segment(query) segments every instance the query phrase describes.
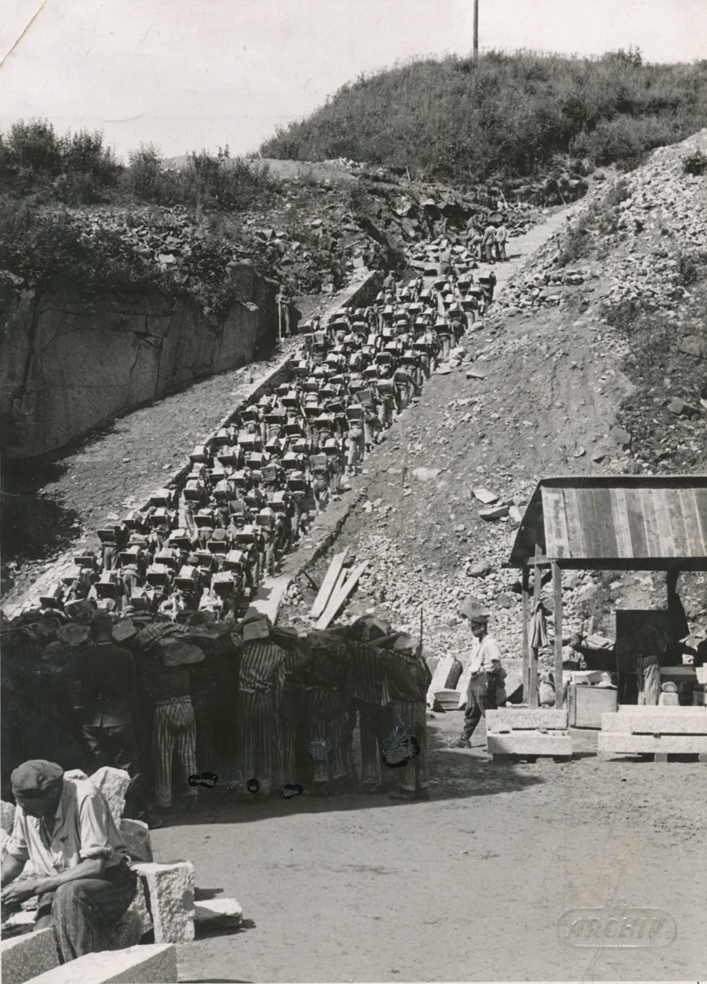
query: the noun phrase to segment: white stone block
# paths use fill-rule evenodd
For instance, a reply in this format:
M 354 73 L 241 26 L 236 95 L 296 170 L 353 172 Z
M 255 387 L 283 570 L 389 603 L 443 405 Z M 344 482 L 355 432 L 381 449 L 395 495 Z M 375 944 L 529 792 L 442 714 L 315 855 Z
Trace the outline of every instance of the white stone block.
M 31 984 L 173 984 L 178 980 L 177 953 L 175 945 L 156 944 L 135 946 L 117 951 L 104 951 L 83 956 L 47 973 L 42 974 Z
M 195 903 L 195 923 L 197 927 L 212 928 L 235 928 L 239 926 L 242 920 L 242 908 L 236 899 L 226 898 Z
M 90 780 L 103 794 L 107 801 L 112 816 L 116 825 L 119 826 L 124 808 L 126 793 L 130 783 L 130 777 L 127 771 L 106 766 L 98 770 L 90 776 Z
M 57 947 L 54 940 L 54 933 L 52 927 L 33 933 L 29 933 L 0 942 L 0 962 L 3 984 L 21 984 L 59 966 Z
M 676 708 L 673 715 L 634 715 L 626 714 L 620 715 L 623 723 L 628 717 L 628 731 L 635 734 L 650 734 L 655 733 L 689 735 L 707 735 L 707 714 L 697 715 L 682 715 L 682 708 Z
M 130 857 L 134 862 L 152 862 L 153 856 L 148 825 L 142 821 L 123 818 L 118 825 L 119 830 L 122 835 Z
M 535 730 L 539 729 L 558 730 L 566 730 L 568 726 L 568 712 L 566 708 L 560 710 L 554 709 L 531 709 L 504 708 L 496 710 L 490 710 L 486 712 L 486 723 L 487 733 L 509 730 Z
M 660 738 L 652 735 L 623 733 L 602 730 L 598 735 L 598 750 L 618 754 L 696 754 L 707 753 L 707 735 L 683 735 L 661 734 Z
M 0 801 L 0 828 L 11 834 L 14 824 L 15 810 L 15 806 L 5 801 Z
M 525 731 L 516 731 L 506 734 L 487 734 L 487 751 L 492 754 L 532 755 L 545 756 L 572 756 L 572 740 L 570 735 L 557 731 L 551 731 L 546 734 L 536 731 L 527 730 Z
M 185 943 L 194 940 L 194 865 L 190 862 L 177 862 L 172 864 L 140 863 L 133 866 L 140 876 L 145 879 L 150 908 L 154 925 L 155 941 L 167 943 Z

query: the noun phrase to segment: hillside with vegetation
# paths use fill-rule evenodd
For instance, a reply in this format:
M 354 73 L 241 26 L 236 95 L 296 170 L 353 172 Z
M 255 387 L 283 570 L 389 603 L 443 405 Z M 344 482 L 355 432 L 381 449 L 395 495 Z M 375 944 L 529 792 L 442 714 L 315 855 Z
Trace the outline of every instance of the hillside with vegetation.
M 491 51 L 477 60 L 450 56 L 440 59 L 415 60 L 345 85 L 309 118 L 282 128 L 259 149 L 264 157 L 318 161 L 339 157 L 407 169 L 415 177 L 467 184 L 493 180 L 520 188 L 530 179 L 537 179 L 560 160 L 586 172 L 596 166 L 616 165 L 627 170 L 641 162 L 650 149 L 679 141 L 707 124 L 707 75 L 705 63 L 665 65 L 643 63 L 639 50 L 629 49 L 591 58 Z

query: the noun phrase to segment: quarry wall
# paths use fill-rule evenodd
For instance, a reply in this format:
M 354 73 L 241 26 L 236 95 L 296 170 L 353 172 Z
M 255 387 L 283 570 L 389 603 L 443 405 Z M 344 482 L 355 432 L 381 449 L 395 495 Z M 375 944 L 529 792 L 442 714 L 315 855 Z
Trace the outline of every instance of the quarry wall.
M 220 320 L 204 313 L 198 303 L 186 297 L 107 293 L 85 300 L 66 294 L 21 290 L 0 282 L 0 415 L 3 451 L 13 457 L 29 457 L 56 450 L 104 422 L 200 379 L 250 362 L 258 350 L 274 343 L 277 332 L 277 284 L 258 275 L 253 267 L 244 264 L 232 270 L 239 299 Z

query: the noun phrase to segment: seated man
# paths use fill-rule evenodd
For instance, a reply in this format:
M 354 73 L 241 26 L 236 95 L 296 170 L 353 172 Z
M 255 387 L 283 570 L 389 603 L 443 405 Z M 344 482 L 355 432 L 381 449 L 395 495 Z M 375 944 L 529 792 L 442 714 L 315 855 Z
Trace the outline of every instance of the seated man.
M 65 779 L 61 766 L 44 760 L 30 760 L 19 766 L 11 775 L 12 790 L 17 804 L 13 831 L 2 866 L 1 876 L 3 913 L 36 895 L 40 897 L 35 931 L 54 925 L 55 938 L 65 962 L 99 950 L 98 932 L 117 922 L 127 910 L 136 891 L 137 875 L 129 866 L 127 850 L 116 827 L 103 794 L 88 780 Z M 34 868 L 33 876 L 13 885 L 29 860 Z

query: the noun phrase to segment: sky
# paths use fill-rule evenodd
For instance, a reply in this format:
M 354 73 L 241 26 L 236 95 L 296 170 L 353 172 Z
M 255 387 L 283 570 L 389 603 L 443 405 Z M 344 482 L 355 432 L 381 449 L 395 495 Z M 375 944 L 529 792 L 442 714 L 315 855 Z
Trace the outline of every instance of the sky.
M 39 117 L 50 120 L 58 132 L 99 129 L 120 158 L 143 144 L 155 144 L 167 158 L 203 148 L 212 152 L 227 145 L 232 155 L 252 152 L 280 126 L 308 115 L 345 83 L 414 56 L 470 55 L 473 39 L 473 0 L 43 0 L 0 0 L 0 130 L 6 131 L 14 121 Z M 707 0 L 479 0 L 480 49 L 529 50 L 596 55 L 633 45 L 639 47 L 646 62 L 707 60 Z

